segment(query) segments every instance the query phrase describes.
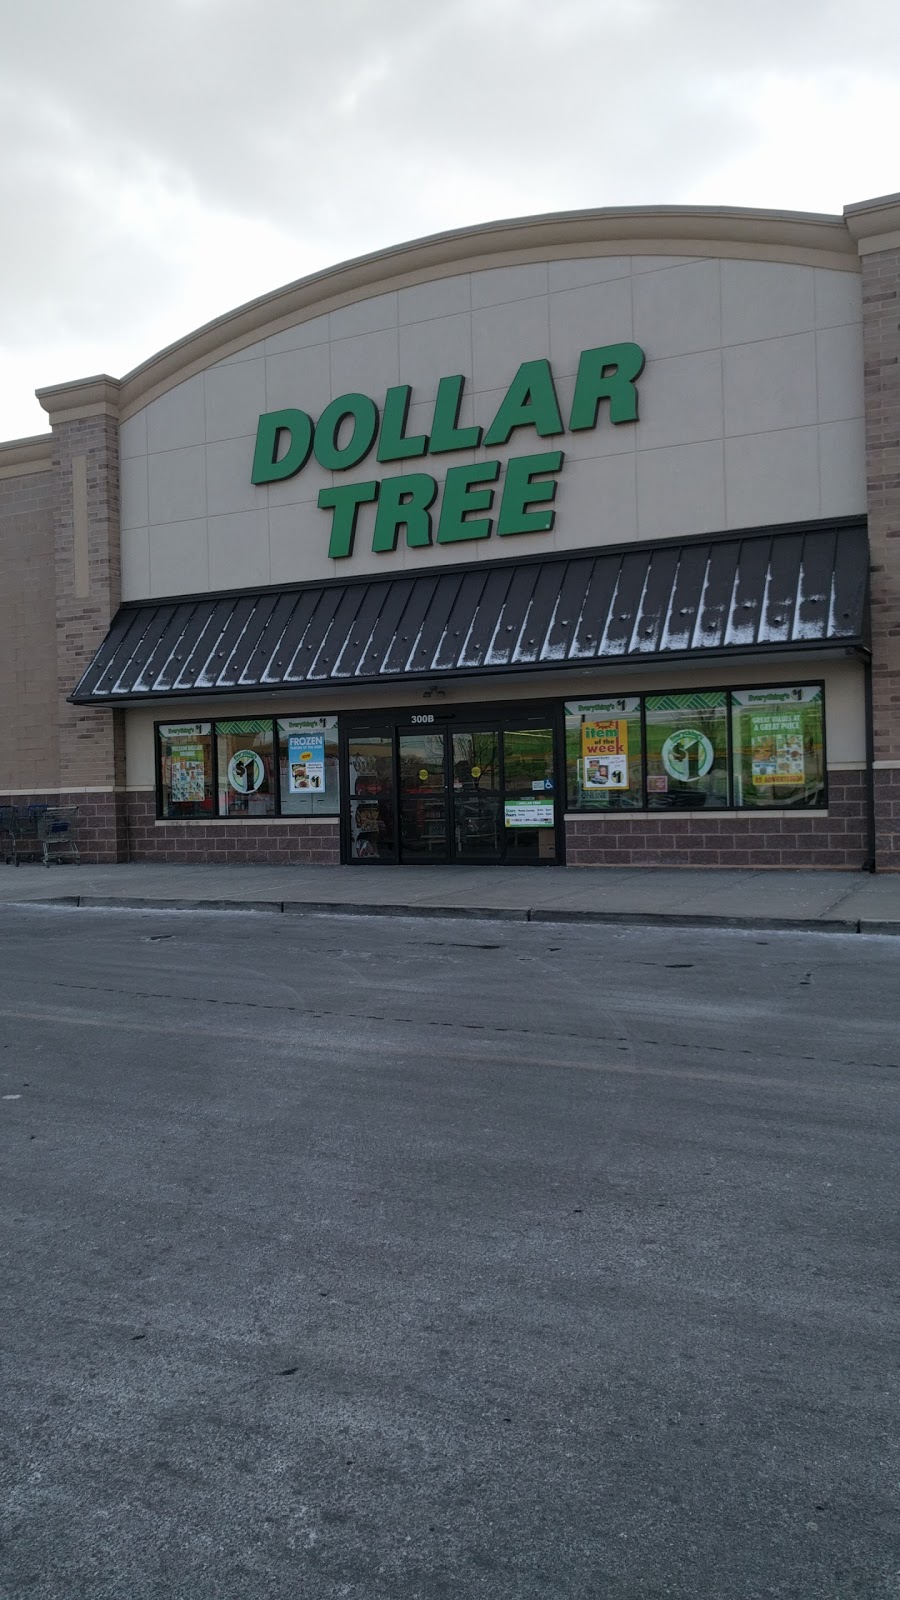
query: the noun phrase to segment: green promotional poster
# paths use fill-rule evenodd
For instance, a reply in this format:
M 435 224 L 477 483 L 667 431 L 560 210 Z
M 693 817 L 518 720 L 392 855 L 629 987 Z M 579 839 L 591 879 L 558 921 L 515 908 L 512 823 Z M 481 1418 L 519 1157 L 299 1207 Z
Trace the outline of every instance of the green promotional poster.
M 738 691 L 732 693 L 732 732 L 736 802 L 746 805 L 773 805 L 821 803 L 824 787 L 824 751 L 823 692 L 817 685 Z
M 172 803 L 182 803 L 204 800 L 206 791 L 204 749 L 201 744 L 174 744 L 170 745 L 170 795 Z
M 554 823 L 554 806 L 552 801 L 544 802 L 521 800 L 506 800 L 504 806 L 504 821 L 507 828 L 553 827 Z
M 802 719 L 800 713 L 780 709 L 770 714 L 752 714 L 750 718 L 750 740 L 752 779 L 754 783 L 795 784 L 804 780 L 804 769 Z

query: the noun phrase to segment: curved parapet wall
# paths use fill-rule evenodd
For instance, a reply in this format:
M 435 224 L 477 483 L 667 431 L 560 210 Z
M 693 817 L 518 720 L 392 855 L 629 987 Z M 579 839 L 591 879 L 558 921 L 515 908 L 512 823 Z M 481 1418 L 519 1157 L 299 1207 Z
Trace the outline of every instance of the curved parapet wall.
M 130 599 L 284 584 L 669 538 L 859 514 L 865 510 L 860 276 L 856 243 L 842 218 L 756 211 L 667 208 L 591 211 L 508 221 L 412 242 L 302 279 L 208 324 L 118 381 L 103 377 L 39 392 L 53 420 L 103 413 L 121 422 L 123 598 Z
M 215 319 L 148 359 L 120 381 L 119 403 L 122 420 L 178 382 L 259 339 L 361 299 L 458 273 L 533 261 L 612 255 L 684 256 L 769 261 L 859 272 L 857 249 L 842 216 L 733 208 L 638 207 L 597 209 L 506 220 L 438 234 L 357 258 L 293 282 Z M 44 387 L 37 393 L 48 412 L 74 385 Z

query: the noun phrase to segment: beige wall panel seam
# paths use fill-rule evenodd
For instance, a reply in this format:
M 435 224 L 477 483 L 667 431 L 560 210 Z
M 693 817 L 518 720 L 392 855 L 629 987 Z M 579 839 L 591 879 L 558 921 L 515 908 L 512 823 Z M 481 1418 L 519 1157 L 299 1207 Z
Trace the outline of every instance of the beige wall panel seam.
M 629 238 L 611 242 L 608 248 L 584 245 L 579 249 L 564 245 L 499 252 L 489 258 L 471 257 L 390 276 L 331 295 L 297 295 L 291 304 L 291 291 L 284 291 L 288 309 L 261 321 L 257 305 L 207 327 L 122 379 L 122 398 L 119 416 L 122 423 L 181 383 L 247 347 L 310 320 L 375 296 L 462 274 L 536 262 L 599 257 L 607 255 L 683 255 L 688 252 L 702 258 L 747 260 L 816 267 L 859 274 L 859 257 L 805 248 L 728 244 L 718 240 L 645 240 Z M 88 413 L 76 411 L 64 413 L 67 418 Z M 53 413 L 54 422 L 63 415 Z M 154 370 L 160 374 L 154 383 Z

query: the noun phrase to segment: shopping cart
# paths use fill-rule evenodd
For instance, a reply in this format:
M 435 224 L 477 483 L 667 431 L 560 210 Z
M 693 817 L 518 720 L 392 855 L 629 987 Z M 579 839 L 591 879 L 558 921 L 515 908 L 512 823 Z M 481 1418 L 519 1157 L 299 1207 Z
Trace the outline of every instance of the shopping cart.
M 45 804 L 36 804 L 25 807 L 10 808 L 12 813 L 10 830 L 13 864 L 18 866 L 21 857 L 44 851 L 39 831 L 39 819 L 48 809 Z
M 6 862 L 18 866 L 23 858 L 40 855 L 45 865 L 68 858 L 78 862 L 80 857 L 74 834 L 78 807 L 51 807 L 42 804 L 26 807 L 0 807 L 0 847 Z
M 79 864 L 80 856 L 75 836 L 75 824 L 78 813 L 78 807 L 48 807 L 37 814 L 37 835 L 42 846 L 43 862 L 48 868 L 52 861 L 60 862 L 65 856 Z
M 0 848 L 2 848 L 5 864 L 16 861 L 15 827 L 16 808 L 11 806 L 0 807 Z

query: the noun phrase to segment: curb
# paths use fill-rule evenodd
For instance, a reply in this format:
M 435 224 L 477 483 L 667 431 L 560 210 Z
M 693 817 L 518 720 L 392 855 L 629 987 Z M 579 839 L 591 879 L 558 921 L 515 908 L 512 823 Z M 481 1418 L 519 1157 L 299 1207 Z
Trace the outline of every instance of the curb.
M 245 911 L 279 913 L 284 909 L 282 901 L 216 899 L 202 900 L 156 898 L 117 896 L 81 895 L 67 900 L 69 904 L 73 903 L 82 908 L 96 908 L 147 910 L 197 911 Z
M 534 922 L 624 924 L 651 926 L 675 926 L 687 928 L 724 928 L 765 931 L 860 933 L 860 922 L 855 919 L 832 919 L 766 918 L 693 913 L 614 912 L 550 909 L 538 908 L 530 912 L 528 920 Z
M 829 933 L 900 936 L 900 921 L 863 919 L 744 917 L 721 914 L 602 911 L 555 908 L 503 908 L 345 902 L 217 899 L 201 900 L 89 895 L 65 895 L 2 903 L 19 908 L 35 905 L 95 909 L 213 912 L 248 912 L 297 916 L 357 916 L 500 921 L 580 925 L 605 925 L 739 930 L 777 932 Z
M 453 918 L 465 920 L 481 920 L 526 922 L 532 919 L 532 912 L 526 908 L 449 907 L 414 904 L 401 904 L 334 902 L 306 902 L 284 901 L 279 908 L 287 915 L 314 915 L 397 916 L 412 918 Z

